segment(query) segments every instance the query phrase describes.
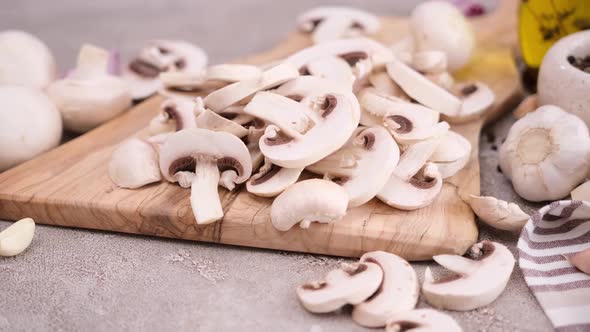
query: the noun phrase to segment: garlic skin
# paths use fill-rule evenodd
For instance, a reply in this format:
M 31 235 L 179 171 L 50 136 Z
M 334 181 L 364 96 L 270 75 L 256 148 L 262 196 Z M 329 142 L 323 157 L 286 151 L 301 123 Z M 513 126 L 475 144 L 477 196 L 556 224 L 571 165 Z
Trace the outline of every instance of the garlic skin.
M 530 218 L 516 203 L 511 203 L 489 196 L 480 196 L 470 195 L 470 205 L 474 212 L 479 218 L 480 220 L 497 229 L 515 232 L 520 232 Z
M 500 148 L 499 160 L 502 171 L 512 182 L 514 189 L 522 198 L 536 202 L 548 200 L 557 200 L 565 197 L 580 183 L 584 180 L 590 168 L 590 137 L 587 126 L 580 118 L 552 105 L 547 105 L 539 108 L 534 112 L 528 114 L 513 125 L 504 144 Z

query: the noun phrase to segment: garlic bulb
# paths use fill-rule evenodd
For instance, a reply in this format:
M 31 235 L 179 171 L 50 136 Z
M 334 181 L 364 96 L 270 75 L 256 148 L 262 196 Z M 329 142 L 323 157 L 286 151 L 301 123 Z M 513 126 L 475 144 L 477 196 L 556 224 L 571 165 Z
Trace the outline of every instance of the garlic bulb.
M 539 108 L 516 122 L 510 130 L 505 142 L 500 149 L 499 161 L 502 171 L 512 182 L 515 191 L 522 197 L 531 201 L 557 200 L 567 196 L 586 176 L 590 168 L 590 137 L 588 129 L 583 121 L 576 116 L 568 113 L 556 106 L 548 105 Z

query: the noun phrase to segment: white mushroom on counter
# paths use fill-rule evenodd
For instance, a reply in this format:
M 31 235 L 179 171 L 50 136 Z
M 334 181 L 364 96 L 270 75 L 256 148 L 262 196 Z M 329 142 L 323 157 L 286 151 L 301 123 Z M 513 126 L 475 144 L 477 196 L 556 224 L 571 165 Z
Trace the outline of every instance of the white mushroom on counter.
M 108 172 L 111 179 L 118 187 L 133 189 L 141 187 L 150 183 L 161 181 L 161 175 L 158 163 L 158 155 L 152 144 L 137 138 L 131 138 L 118 146 L 113 153 L 108 168 Z
M 345 216 L 348 203 L 348 196 L 345 190 L 340 186 L 330 181 L 318 179 L 310 179 L 293 184 L 275 198 L 271 206 L 271 218 L 272 224 L 278 231 L 286 231 L 292 228 L 295 224 L 300 223 L 300 228 L 308 228 L 312 222 L 325 223 L 333 223 Z
M 246 145 L 238 138 L 228 133 L 222 132 L 216 132 L 204 129 L 184 129 L 170 135 L 161 148 L 159 161 L 160 169 L 165 179 L 171 182 L 177 182 L 184 188 L 191 187 L 191 204 L 197 224 L 207 224 L 223 218 L 223 212 L 217 188 L 220 181 L 226 189 L 232 190 L 236 184 L 245 182 L 251 176 L 252 166 L 250 156 Z
M 204 69 L 208 61 L 207 56 L 201 48 L 186 41 L 178 40 L 155 40 L 148 43 L 139 53 L 123 70 L 122 77 L 129 84 L 132 96 L 134 100 L 140 100 L 148 97 L 156 92 L 163 85 L 158 78 L 161 73 L 166 72 L 176 72 L 199 73 Z
M 555 106 L 548 105 L 542 107 L 518 120 L 511 128 L 504 144 L 500 147 L 499 156 L 500 167 L 507 178 L 511 180 L 515 191 L 523 198 L 532 201 L 556 200 L 565 197 L 579 184 L 585 179 L 590 169 L 590 137 L 588 129 L 583 121 L 575 115 L 570 114 Z
M 15 222 L 11 225 L 0 232 L 0 256 L 14 256 L 20 254 L 29 246 L 33 239 L 35 230 L 35 222 L 30 218 L 25 218 Z
M 306 310 L 315 313 L 327 313 L 338 309 L 347 304 L 357 304 L 364 301 L 377 291 L 382 282 L 383 272 L 379 265 L 369 262 L 361 262 L 359 263 L 342 263 L 340 268 L 329 272 L 323 280 L 309 282 L 297 288 L 297 295 L 300 301 Z
M 530 217 L 517 205 L 515 203 L 511 203 L 488 196 L 483 197 L 479 196 L 471 195 L 469 203 L 475 214 L 483 221 L 487 224 L 495 228 L 508 231 L 516 232 L 520 232 Z
M 111 119 L 129 108 L 132 102 L 131 94 L 128 83 L 118 77 L 111 75 L 107 73 L 109 55 L 107 51 L 91 45 L 85 44 L 80 51 L 75 71 L 65 78 L 52 83 L 46 90 L 50 98 L 56 105 L 62 114 L 64 128 L 77 133 L 84 133 Z
M 472 310 L 490 304 L 504 291 L 514 267 L 515 260 L 513 255 L 505 246 L 495 242 L 483 241 L 472 246 L 467 257 L 455 255 L 439 255 L 432 257 L 436 262 L 451 271 L 456 273 L 456 275 L 438 280 L 434 279 L 430 268 L 426 269 L 422 291 L 427 302 L 437 308 L 450 310 L 463 311 Z
M 56 62 L 50 50 L 43 42 L 33 35 L 23 31 L 14 30 L 0 31 L 0 74 L 0 85 L 16 85 L 39 89 L 45 89 L 50 83 L 56 79 Z
M 21 86 L 0 85 L 0 172 L 33 158 L 53 148 L 59 144 L 62 136 L 62 120 L 58 109 L 44 93 L 37 89 Z
M 461 332 L 463 331 L 460 326 L 451 316 L 435 310 L 426 308 L 424 309 L 419 309 L 397 313 L 389 317 L 386 327 L 386 332 L 437 332 L 441 331 L 448 332 Z
M 385 326 L 387 321 L 392 315 L 411 310 L 416 306 L 420 293 L 420 286 L 416 273 L 410 264 L 403 259 L 393 254 L 382 251 L 377 251 L 364 254 L 360 259 L 360 263 L 373 263 L 378 265 L 383 271 L 383 280 L 378 290 L 369 298 L 363 302 L 355 305 L 352 312 L 352 318 L 359 325 L 367 327 L 381 327 Z
M 350 7 L 324 6 L 326 7 L 317 7 L 304 13 L 297 18 L 297 25 L 300 30 L 306 32 L 311 32 L 314 42 L 317 43 L 344 38 L 357 36 L 361 34 L 374 34 L 380 29 L 381 25 L 378 17 L 365 11 Z

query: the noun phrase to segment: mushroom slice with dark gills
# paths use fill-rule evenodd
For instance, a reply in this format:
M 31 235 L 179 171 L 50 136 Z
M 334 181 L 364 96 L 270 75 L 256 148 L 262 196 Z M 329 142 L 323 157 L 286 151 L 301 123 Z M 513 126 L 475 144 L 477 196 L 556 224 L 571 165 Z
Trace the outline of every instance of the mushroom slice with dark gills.
M 362 263 L 373 263 L 379 265 L 383 272 L 383 280 L 379 288 L 372 296 L 362 303 L 355 305 L 352 314 L 353 320 L 358 324 L 367 327 L 382 327 L 386 325 L 386 321 L 394 314 L 411 310 L 416 306 L 420 292 L 420 286 L 416 273 L 412 267 L 408 262 L 396 255 L 382 251 L 377 251 L 364 254 L 359 261 Z
M 245 112 L 269 122 L 264 134 L 259 141 L 260 150 L 273 164 L 288 168 L 303 168 L 322 159 L 337 150 L 344 145 L 358 125 L 360 113 L 359 103 L 352 93 L 341 94 L 335 93 L 308 96 L 298 103 L 290 99 L 277 94 L 263 92 L 256 95 L 246 107 Z M 276 107 L 281 105 L 291 105 L 292 112 L 282 112 L 280 108 Z
M 150 121 L 149 128 L 150 135 L 155 135 L 165 133 L 167 133 L 189 128 L 196 128 L 195 102 L 187 98 L 170 98 L 162 102 L 160 106 L 161 112 Z
M 318 43 L 366 34 L 374 34 L 380 29 L 381 25 L 378 17 L 368 12 L 358 9 L 350 7 L 332 6 L 324 6 L 311 9 L 299 16 L 297 20 L 297 25 L 300 30 L 304 32 L 311 32 L 314 42 Z
M 361 127 L 355 130 L 351 137 L 343 147 L 321 160 L 307 167 L 309 171 L 323 175 L 327 178 L 341 185 L 347 192 L 349 196 L 349 207 L 359 206 L 371 200 L 383 187 L 387 182 L 396 166 L 399 159 L 399 149 L 395 141 L 384 128 L 379 126 L 371 127 Z
M 207 56 L 203 50 L 197 46 L 185 41 L 177 40 L 155 40 L 148 43 L 133 60 L 131 60 L 127 67 L 123 69 L 123 78 L 127 80 L 131 88 L 134 99 L 139 100 L 148 97 L 157 91 L 161 87 L 161 83 L 158 78 L 161 73 L 166 72 L 180 72 L 199 73 L 204 70 L 208 60 Z
M 404 145 L 409 145 L 429 138 L 439 134 L 439 131 L 449 129 L 442 125 L 438 124 L 439 117 L 439 113 L 429 108 L 416 103 L 412 103 L 396 97 L 388 96 L 378 92 L 373 88 L 365 88 L 359 95 L 359 102 L 364 112 L 382 119 L 382 123 L 389 131 L 399 144 Z
M 286 82 L 299 76 L 299 70 L 290 63 L 282 63 L 264 71 L 260 77 L 253 79 L 249 79 L 236 82 L 219 89 L 212 92 L 204 98 L 205 107 L 209 108 L 214 112 L 219 113 L 231 106 L 236 105 L 241 102 L 252 96 L 258 92 L 274 88 Z
M 377 291 L 382 281 L 383 276 L 383 272 L 377 264 L 369 262 L 361 262 L 359 263 L 342 263 L 340 268 L 329 272 L 323 280 L 313 281 L 302 285 L 297 288 L 297 295 L 300 301 L 306 310 L 315 313 L 327 313 L 338 309 L 347 304 L 357 304 L 364 301 Z
M 457 97 L 463 102 L 460 110 L 456 115 L 443 115 L 443 118 L 450 123 L 464 123 L 481 117 L 493 104 L 495 100 L 495 93 L 485 84 L 481 82 L 475 82 L 471 83 L 464 83 L 458 84 L 451 89 Z
M 503 245 L 496 242 L 483 241 L 473 245 L 465 257 L 457 255 L 439 255 L 432 257 L 436 262 L 457 275 L 453 277 L 435 281 L 429 268 L 426 269 L 422 291 L 427 302 L 437 308 L 460 311 L 466 311 L 476 309 L 490 304 L 502 293 L 506 286 L 514 267 L 515 259 L 511 252 Z
M 401 332 L 405 331 L 410 332 L 414 331 L 418 332 L 438 332 L 442 331 L 447 332 L 461 332 L 463 331 L 457 322 L 450 316 L 441 312 L 431 309 L 424 308 L 397 313 L 388 318 L 386 326 L 386 332 Z
M 284 168 L 273 164 L 268 161 L 266 161 L 259 171 L 250 178 L 246 184 L 247 191 L 258 196 L 265 197 L 273 197 L 278 195 L 291 185 L 297 182 L 298 179 L 304 168 Z
M 258 79 L 262 76 L 262 70 L 257 66 L 241 64 L 221 64 L 208 67 L 204 70 L 200 72 L 170 71 L 160 73 L 159 77 L 165 88 L 186 91 L 191 91 L 210 90 L 217 89 L 238 81 Z
M 432 163 L 427 163 L 428 158 L 433 154 L 440 141 L 440 136 L 436 136 L 427 140 L 408 146 L 401 156 L 399 162 L 385 186 L 381 190 L 377 195 L 380 200 L 393 207 L 404 210 L 414 210 L 429 205 L 438 195 L 442 188 L 442 178 L 437 166 Z
M 172 134 L 167 138 L 160 151 L 160 169 L 165 179 L 171 182 L 177 182 L 184 188 L 191 187 L 191 205 L 197 224 L 207 224 L 223 218 L 223 212 L 217 189 L 220 178 L 224 187 L 232 190 L 236 184 L 243 183 L 251 176 L 252 164 L 247 147 L 240 139 L 233 135 L 223 132 L 216 132 L 204 129 L 185 129 Z

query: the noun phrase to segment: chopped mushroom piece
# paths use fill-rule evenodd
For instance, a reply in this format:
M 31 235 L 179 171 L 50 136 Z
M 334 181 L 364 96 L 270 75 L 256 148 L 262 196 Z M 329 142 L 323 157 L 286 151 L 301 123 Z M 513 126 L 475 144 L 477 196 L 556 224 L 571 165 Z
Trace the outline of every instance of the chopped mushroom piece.
M 380 28 L 380 22 L 378 17 L 368 12 L 358 9 L 349 7 L 325 6 L 312 9 L 299 16 L 297 20 L 297 25 L 299 29 L 305 32 L 312 32 L 314 42 L 319 43 L 327 41 L 356 36 L 360 34 L 375 34 Z
M 232 190 L 236 184 L 245 182 L 250 176 L 252 169 L 251 157 L 245 144 L 238 138 L 228 133 L 222 132 L 216 132 L 204 129 L 186 129 L 170 134 L 161 148 L 160 155 L 160 169 L 167 181 L 179 183 L 184 188 L 191 187 L 191 205 L 198 225 L 211 223 L 223 217 L 223 212 L 217 188 L 220 181 L 225 188 Z
M 345 215 L 348 204 L 348 196 L 345 190 L 340 186 L 330 181 L 317 179 L 311 179 L 299 182 L 290 186 L 278 196 L 274 200 L 271 207 L 271 220 L 274 227 L 280 231 L 286 231 L 292 228 L 295 224 L 300 223 L 300 228 L 308 228 L 312 222 L 327 223 L 332 223 L 338 221 Z
M 349 198 L 349 207 L 359 206 L 371 200 L 383 187 L 387 182 L 399 160 L 399 148 L 389 133 L 382 127 L 377 126 L 368 128 L 364 127 L 357 128 L 349 140 L 341 149 L 306 168 L 313 172 L 323 174 L 329 179 L 339 184 L 347 191 Z
M 131 138 L 118 146 L 113 153 L 108 168 L 109 175 L 112 181 L 119 187 L 133 189 L 141 187 L 147 184 L 160 181 L 161 177 L 158 161 L 158 156 L 153 146 L 149 143 L 137 138 Z
M 307 63 L 306 67 L 308 72 L 312 75 L 323 78 L 329 79 L 351 87 L 355 80 L 355 77 L 351 68 L 347 62 L 340 57 L 332 56 L 325 56 L 314 59 Z
M 438 311 L 431 309 L 418 309 L 397 313 L 388 318 L 386 328 L 386 332 L 438 332 L 442 331 L 447 332 L 461 332 L 463 331 L 457 322 L 450 316 Z
M 352 317 L 357 324 L 367 327 L 381 327 L 385 326 L 387 321 L 392 315 L 410 310 L 415 307 L 419 297 L 420 287 L 416 273 L 409 263 L 396 255 L 382 251 L 377 251 L 364 254 L 359 261 L 362 263 L 376 263 L 383 271 L 383 280 L 378 290 L 365 301 L 354 306 Z
M 532 201 L 557 200 L 569 195 L 572 190 L 585 179 L 590 169 L 590 136 L 586 124 L 578 117 L 552 105 L 546 105 L 520 119 L 512 126 L 504 143 L 500 148 L 499 155 L 500 166 L 505 176 L 510 179 L 516 192 L 525 199 Z
M 429 160 L 435 164 L 436 164 L 444 180 L 445 179 L 451 177 L 464 168 L 469 161 L 471 154 L 471 143 L 461 135 L 449 130 L 447 134 L 442 139 L 437 148 Z
M 516 203 L 511 203 L 488 196 L 483 197 L 479 196 L 471 195 L 470 206 L 478 217 L 487 224 L 495 228 L 508 231 L 516 232 L 520 232 L 529 219 L 529 215 L 523 212 L 521 208 Z
M 232 83 L 245 80 L 252 80 L 259 79 L 262 75 L 262 70 L 256 66 L 240 64 L 222 64 L 209 67 L 202 72 L 190 72 L 176 71 L 160 73 L 159 77 L 165 87 L 186 91 L 204 90 L 213 89 L 218 89 Z
M 338 309 L 347 304 L 356 304 L 360 303 L 368 298 L 377 291 L 382 281 L 383 273 L 380 267 L 376 264 L 369 262 L 364 263 L 342 263 L 340 268 L 329 272 L 323 280 L 309 282 L 298 287 L 297 290 L 297 295 L 300 301 L 306 310 L 315 313 L 327 313 Z
M 204 103 L 201 97 L 197 97 L 195 103 L 194 111 L 197 115 L 195 121 L 197 127 L 214 131 L 227 132 L 237 137 L 242 138 L 248 135 L 248 130 L 242 126 L 204 107 Z
M 373 72 L 369 75 L 368 79 L 370 83 L 376 90 L 378 92 L 382 94 L 400 98 L 409 101 L 410 99 L 405 93 L 391 78 L 386 71 L 376 71 L 378 72 Z
M 304 168 L 285 168 L 278 166 L 266 161 L 259 171 L 250 178 L 246 184 L 247 191 L 261 197 L 274 197 L 278 195 L 291 185 L 297 182 L 298 179 Z
M 195 102 L 182 98 L 170 98 L 161 103 L 160 108 L 162 112 L 155 117 L 150 121 L 149 128 L 150 135 L 154 135 L 177 131 L 189 128 L 196 128 L 195 107 Z
M 443 117 L 450 123 L 464 123 L 481 117 L 493 104 L 495 100 L 495 93 L 485 84 L 481 82 L 475 82 L 473 83 L 467 83 L 459 84 L 454 88 L 456 96 L 460 98 L 462 102 L 461 110 L 455 115 L 447 116 Z
M 461 311 L 473 310 L 490 304 L 502 293 L 506 286 L 514 266 L 515 260 L 511 252 L 504 246 L 495 242 L 483 241 L 472 246 L 467 257 L 455 255 L 439 255 L 432 257 L 436 262 L 451 271 L 457 273 L 456 276 L 435 281 L 429 268 L 426 269 L 425 278 L 422 289 L 426 301 L 435 307 L 442 309 Z
M 14 256 L 21 253 L 29 246 L 32 241 L 34 236 L 35 226 L 33 219 L 29 218 L 24 218 L 14 223 L 0 232 L 0 256 Z

